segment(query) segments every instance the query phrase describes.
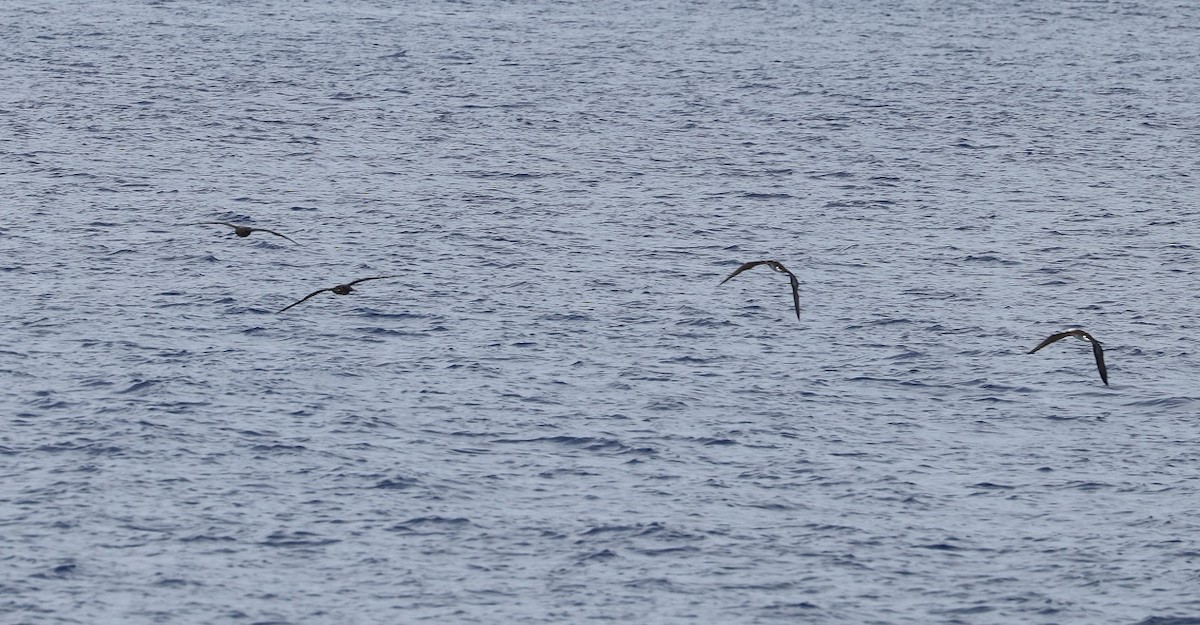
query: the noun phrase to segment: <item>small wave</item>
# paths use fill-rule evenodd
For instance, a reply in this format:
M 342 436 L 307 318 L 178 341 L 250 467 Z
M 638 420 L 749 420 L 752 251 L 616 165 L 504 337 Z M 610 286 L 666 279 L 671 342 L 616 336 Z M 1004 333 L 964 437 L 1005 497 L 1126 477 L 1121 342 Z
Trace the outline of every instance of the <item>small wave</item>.
M 1189 407 L 1195 405 L 1199 400 L 1196 398 L 1185 396 L 1177 396 L 1175 397 L 1166 397 L 1130 402 L 1125 404 L 1126 406 L 1137 407 L 1166 408 L 1174 408 Z
M 162 382 L 161 380 L 156 380 L 152 379 L 137 382 L 126 388 L 117 392 L 117 394 L 126 394 L 141 391 L 155 386 Z
M 432 534 L 445 533 L 449 531 L 469 527 L 473 525 L 469 519 L 462 517 L 425 516 L 427 517 L 415 517 L 392 526 L 387 530 L 397 532 Z
M 682 364 L 706 364 L 726 360 L 726 356 L 721 355 L 710 358 L 699 358 L 691 356 L 682 356 L 668 359 L 663 362 Z
M 604 561 L 611 560 L 619 557 L 617 554 L 609 549 L 602 549 L 600 551 L 584 555 L 577 558 L 577 562 Z
M 545 479 L 554 479 L 562 477 L 586 477 L 599 475 L 598 473 L 576 468 L 562 468 L 539 472 L 538 477 Z
M 504 443 L 514 443 L 547 442 L 574 447 L 580 447 L 590 451 L 611 451 L 620 454 L 653 455 L 658 453 L 656 449 L 648 447 L 632 447 L 614 439 L 599 437 L 583 437 L 557 436 L 528 439 L 499 439 L 493 442 Z
M 954 291 L 941 291 L 933 289 L 921 288 L 917 289 L 910 289 L 903 291 L 903 294 L 920 296 L 926 299 L 945 300 L 960 297 L 961 293 Z
M 675 530 L 660 522 L 652 522 L 648 523 L 638 523 L 623 525 L 601 525 L 592 527 L 583 532 L 583 536 L 593 536 L 612 533 L 625 534 L 635 537 L 653 537 L 660 540 L 693 540 L 701 537 L 691 533 Z
M 275 547 L 314 546 L 322 546 L 342 542 L 338 539 L 312 538 L 318 535 L 308 532 L 299 531 L 295 532 L 276 532 L 271 534 L 264 540 L 257 544 Z
M 1112 485 L 1107 483 L 1087 481 L 1072 481 L 1063 485 L 1064 488 L 1088 491 L 1110 488 Z
M 680 326 L 709 327 L 714 327 L 731 326 L 735 324 L 727 319 L 710 318 L 694 319 L 686 319 L 675 323 L 675 325 Z
M 964 262 L 972 262 L 997 264 L 1005 266 L 1010 266 L 1019 264 L 1019 262 L 1000 258 L 999 256 L 984 254 L 986 255 L 969 255 L 960 259 Z
M 886 360 L 903 361 L 908 361 L 918 359 L 927 355 L 923 352 L 905 349 L 907 350 L 895 355 L 886 357 Z
M 89 441 L 84 443 L 67 442 L 63 443 L 44 445 L 37 447 L 35 451 L 44 452 L 67 452 L 82 451 L 90 455 L 97 456 L 115 456 L 123 453 L 124 449 L 120 447 Z
M 945 551 L 949 552 L 962 550 L 961 548 L 947 543 L 933 543 L 935 544 L 917 545 L 914 547 L 921 549 L 926 549 L 938 551 Z
M 76 562 L 66 562 L 55 567 L 47 572 L 37 573 L 31 576 L 36 579 L 63 579 L 68 577 L 75 573 L 78 568 Z
M 784 193 L 768 193 L 744 192 L 739 196 L 748 199 L 761 199 L 765 200 L 776 199 L 792 199 L 795 197 L 790 194 Z
M 419 484 L 418 479 L 399 476 L 398 477 L 381 480 L 375 484 L 372 488 L 390 490 L 404 490 L 415 486 Z
M 685 545 L 686 546 L 678 546 L 658 548 L 630 548 L 631 551 L 644 555 L 653 556 L 670 555 L 680 553 L 694 553 L 699 551 L 697 547 Z
M 301 445 L 270 444 L 272 445 L 253 445 L 250 449 L 255 452 L 265 452 L 275 454 L 291 454 L 297 452 L 307 451 L 306 447 Z
M 591 316 L 586 314 L 572 313 L 552 313 L 537 317 L 538 320 L 547 321 L 592 321 L 595 319 Z

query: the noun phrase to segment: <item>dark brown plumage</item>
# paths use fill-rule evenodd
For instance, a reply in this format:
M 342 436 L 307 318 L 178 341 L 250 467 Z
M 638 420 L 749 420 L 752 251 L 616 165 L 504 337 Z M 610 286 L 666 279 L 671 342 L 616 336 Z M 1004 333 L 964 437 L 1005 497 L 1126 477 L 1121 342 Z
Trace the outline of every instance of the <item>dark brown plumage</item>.
M 1103 350 L 1100 342 L 1093 337 L 1087 332 L 1081 329 L 1074 328 L 1063 332 L 1051 335 L 1030 351 L 1029 354 L 1034 353 L 1046 346 L 1064 338 L 1073 336 L 1091 343 L 1097 367 L 1101 378 L 1105 385 L 1108 386 L 1108 379 L 1106 366 L 1104 361 Z
M 783 273 L 789 276 L 796 314 L 798 321 L 800 318 L 800 305 L 798 292 L 799 284 L 797 277 L 791 272 L 781 263 L 775 260 L 761 260 L 757 261 L 746 262 L 737 268 L 717 286 L 723 285 L 723 284 L 739 274 L 745 271 L 761 265 L 766 265 L 776 272 Z
M 282 313 L 295 306 L 323 292 L 329 291 L 337 295 L 345 295 L 354 291 L 352 285 L 367 281 L 394 277 L 392 276 L 378 276 L 359 279 L 348 283 L 329 288 L 321 289 L 313 292 L 301 299 L 278 311 L 278 313 Z
M 245 226 L 241 226 L 224 222 L 199 222 L 191 225 L 222 225 L 232 228 L 235 234 L 239 237 L 248 237 L 252 232 L 259 231 L 268 233 L 288 240 L 294 243 L 297 243 L 293 239 L 275 231 L 263 228 L 256 228 Z

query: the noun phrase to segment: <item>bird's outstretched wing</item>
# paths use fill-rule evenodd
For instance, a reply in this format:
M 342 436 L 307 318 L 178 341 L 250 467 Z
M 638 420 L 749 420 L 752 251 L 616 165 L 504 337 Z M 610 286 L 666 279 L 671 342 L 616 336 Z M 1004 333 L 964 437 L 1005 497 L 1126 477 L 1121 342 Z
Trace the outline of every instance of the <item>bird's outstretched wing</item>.
M 298 243 L 289 237 L 275 231 L 263 228 L 252 228 L 252 231 L 260 231 L 272 234 L 279 237 L 286 239 L 294 243 Z
M 789 276 L 794 302 L 797 319 L 800 320 L 800 303 L 798 289 L 799 291 L 799 285 L 797 277 L 790 272 L 787 272 Z
M 761 260 L 759 261 L 753 261 L 744 263 L 735 270 L 721 282 L 718 286 L 728 281 L 739 274 L 754 267 L 772 262 L 768 260 Z
M 1047 346 L 1057 341 L 1067 337 L 1072 336 L 1072 333 L 1068 331 L 1054 334 L 1049 336 L 1033 349 L 1028 352 L 1030 354 L 1034 353 Z M 1094 340 L 1092 344 L 1095 344 Z
M 1088 335 L 1085 334 L 1092 343 L 1093 351 L 1100 376 L 1105 385 L 1108 386 L 1108 379 L 1106 366 L 1104 360 L 1103 350 L 1100 343 Z
M 347 283 L 347 286 L 352 286 L 359 283 L 371 280 L 384 279 L 394 277 L 392 276 L 378 276 L 374 277 L 370 277 L 360 279 Z
M 276 314 L 284 312 L 294 307 L 323 292 L 327 291 L 331 291 L 333 289 L 328 288 L 315 291 L 301 299 L 280 310 Z
M 236 225 L 225 222 L 194 222 L 186 225 L 221 225 L 236 229 L 237 227 Z

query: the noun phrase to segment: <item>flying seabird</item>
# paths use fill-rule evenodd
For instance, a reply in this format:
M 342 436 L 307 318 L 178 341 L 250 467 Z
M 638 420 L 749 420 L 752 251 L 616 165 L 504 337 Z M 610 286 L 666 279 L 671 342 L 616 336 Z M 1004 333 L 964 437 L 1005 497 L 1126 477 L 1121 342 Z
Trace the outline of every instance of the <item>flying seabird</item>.
M 1075 328 L 1059 333 L 1054 334 L 1048 337 L 1028 353 L 1031 354 L 1061 339 L 1073 336 L 1091 343 L 1097 367 L 1101 378 L 1105 385 L 1108 386 L 1108 378 L 1101 343 L 1084 330 Z
M 323 292 L 330 291 L 337 295 L 345 295 L 354 291 L 352 285 L 371 280 L 390 278 L 394 276 L 378 276 L 359 279 L 348 283 L 329 288 L 321 289 L 313 292 L 303 298 L 280 310 L 277 314 L 285 311 Z
M 756 261 L 746 262 L 735 270 L 718 285 L 719 286 L 723 284 L 739 274 L 754 267 L 765 264 L 775 271 L 789 275 L 797 319 L 800 320 L 800 305 L 798 291 L 799 285 L 797 277 L 791 272 L 785 268 L 783 264 L 775 260 L 762 260 Z
M 199 222 L 189 225 L 223 225 L 232 228 L 235 234 L 239 237 L 248 237 L 252 232 L 259 231 L 275 235 L 296 243 L 295 241 L 283 234 L 264 228 L 254 228 L 246 226 L 241 226 L 224 222 Z

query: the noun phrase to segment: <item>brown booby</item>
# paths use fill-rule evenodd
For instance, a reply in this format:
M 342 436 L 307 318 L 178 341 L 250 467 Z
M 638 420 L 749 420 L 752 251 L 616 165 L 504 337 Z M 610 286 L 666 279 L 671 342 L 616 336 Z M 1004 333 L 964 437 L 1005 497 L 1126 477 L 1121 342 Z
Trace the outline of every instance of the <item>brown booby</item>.
M 1108 386 L 1108 378 L 1101 343 L 1084 330 L 1076 328 L 1072 328 L 1060 333 L 1053 334 L 1048 337 L 1028 353 L 1031 354 L 1036 352 L 1044 347 L 1062 339 L 1072 336 L 1091 343 L 1097 367 L 1101 378 L 1105 385 Z
M 259 231 L 268 233 L 288 240 L 294 243 L 296 243 L 293 239 L 275 231 L 263 228 L 254 228 L 246 226 L 241 226 L 224 222 L 199 222 L 189 225 L 223 225 L 232 228 L 235 234 L 239 237 L 248 237 L 252 232 Z
M 329 288 L 321 289 L 313 292 L 301 299 L 278 311 L 279 314 L 323 292 L 329 291 L 337 295 L 345 295 L 354 291 L 352 285 L 371 280 L 389 278 L 394 276 L 378 276 L 359 279 L 348 283 Z
M 797 319 L 800 320 L 800 305 L 798 291 L 799 285 L 797 277 L 791 272 L 785 268 L 783 264 L 775 260 L 759 260 L 744 263 L 735 270 L 718 285 L 719 286 L 723 284 L 739 274 L 745 271 L 761 265 L 766 265 L 776 272 L 783 273 L 789 276 L 790 280 Z

